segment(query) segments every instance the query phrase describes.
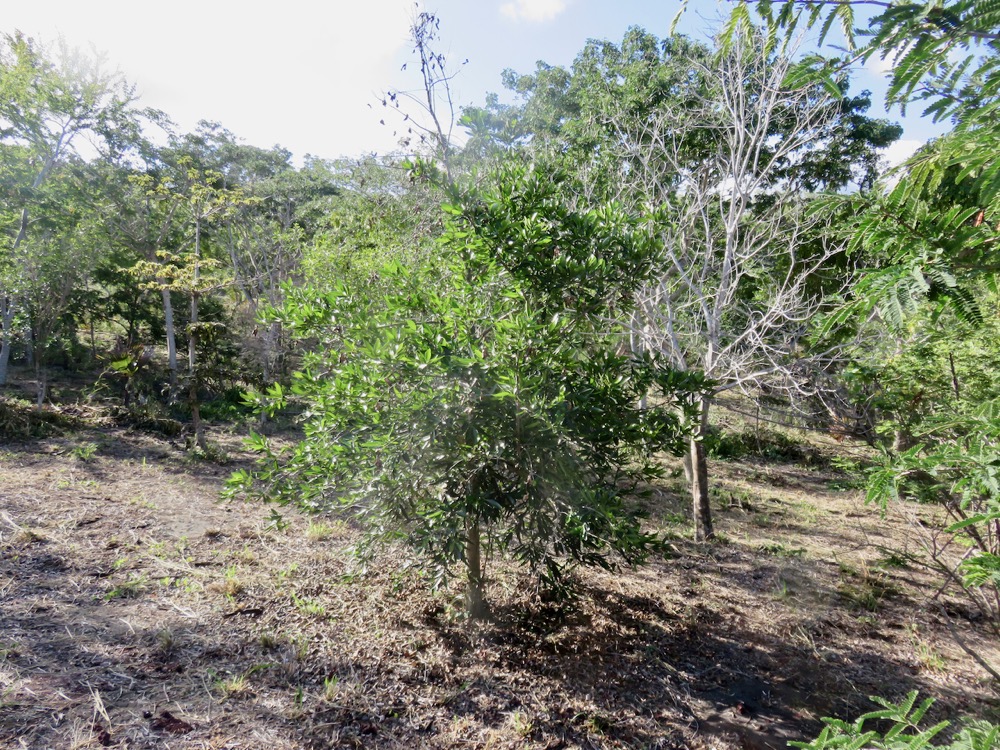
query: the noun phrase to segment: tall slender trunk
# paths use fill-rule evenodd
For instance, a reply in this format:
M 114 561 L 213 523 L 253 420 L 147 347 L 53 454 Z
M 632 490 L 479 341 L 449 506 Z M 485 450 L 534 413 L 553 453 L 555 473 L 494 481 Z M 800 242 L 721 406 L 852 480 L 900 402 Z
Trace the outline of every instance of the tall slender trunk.
M 161 291 L 163 305 L 168 357 L 168 363 L 170 382 L 169 401 L 173 401 L 176 395 L 177 379 L 178 368 L 175 324 L 170 290 L 164 287 Z
M 695 525 L 695 540 L 700 541 L 711 539 L 714 535 L 709 497 L 707 454 L 705 448 L 704 440 L 708 432 L 708 419 L 711 397 L 706 394 L 700 397 L 696 427 L 690 439 L 689 454 L 691 469 L 691 492 L 693 503 L 693 513 Z
M 486 620 L 489 616 L 489 609 L 486 601 L 485 580 L 482 569 L 480 528 L 478 519 L 466 519 L 466 537 L 467 590 L 466 594 L 467 614 L 471 620 Z
M 199 386 L 197 374 L 196 351 L 198 336 L 198 303 L 199 297 L 198 288 L 200 272 L 200 221 L 196 220 L 195 225 L 195 252 L 193 282 L 191 296 L 188 357 L 189 361 L 189 400 L 192 417 L 192 424 L 196 443 L 202 451 L 208 449 L 200 416 L 199 391 Z
M 35 359 L 34 366 L 36 385 L 36 411 L 41 411 L 43 405 L 47 394 L 47 371 L 42 361 L 42 354 L 39 352 Z
M 0 303 L 0 323 L 2 323 L 2 339 L 0 339 L 0 386 L 7 385 L 10 351 L 13 338 L 13 323 L 15 306 L 12 297 L 4 297 Z

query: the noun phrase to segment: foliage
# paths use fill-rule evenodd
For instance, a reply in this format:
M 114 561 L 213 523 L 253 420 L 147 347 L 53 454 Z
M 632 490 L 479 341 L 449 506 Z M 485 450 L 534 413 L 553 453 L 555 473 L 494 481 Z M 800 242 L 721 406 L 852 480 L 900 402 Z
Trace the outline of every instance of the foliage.
M 848 96 L 846 75 L 834 81 L 832 94 L 812 80 L 790 81 L 795 49 L 750 26 L 730 35 L 714 49 L 676 34 L 662 40 L 638 28 L 629 29 L 621 43 L 590 41 L 568 70 L 540 63 L 532 75 L 505 74 L 505 84 L 522 98 L 516 105 L 500 105 L 495 98 L 484 108 L 466 110 L 463 121 L 471 130 L 470 147 L 499 158 L 517 148 L 556 162 L 579 178 L 583 201 L 600 201 L 612 196 L 630 207 L 657 206 L 650 225 L 662 249 L 656 275 L 636 291 L 633 303 L 618 320 L 629 328 L 632 350 L 657 352 L 677 368 L 703 371 L 715 384 L 703 397 L 695 431 L 705 432 L 714 395 L 734 387 L 755 398 L 763 389 L 802 401 L 816 393 L 816 371 L 828 366 L 829 349 L 807 350 L 810 321 L 851 281 L 837 260 L 843 248 L 830 239 L 825 218 L 807 208 L 818 190 L 839 190 L 852 182 L 870 188 L 878 169 L 878 148 L 889 144 L 901 133 L 899 127 L 866 117 L 868 95 Z M 703 434 L 691 443 L 691 479 L 698 539 L 712 535 Z
M 27 402 L 20 399 L 0 397 L 0 437 L 5 441 L 17 441 L 60 434 L 64 429 L 78 426 L 77 420 L 70 416 L 57 411 L 41 410 L 34 408 Z
M 955 414 L 967 414 L 1000 395 L 1000 320 L 996 315 L 996 298 L 984 290 L 979 296 L 979 303 L 988 314 L 979 326 L 967 323 L 948 311 L 936 312 L 932 304 L 924 303 L 904 318 L 902 326 L 888 334 L 873 327 L 866 329 L 867 334 L 855 350 L 855 360 L 840 376 L 856 402 L 878 422 L 878 432 L 894 439 L 897 450 L 910 447 L 915 439 L 927 440 L 931 433 L 926 430 L 928 420 L 952 418 Z
M 923 423 L 918 444 L 897 456 L 888 456 L 882 468 L 873 474 L 868 490 L 868 500 L 882 504 L 903 494 L 912 494 L 916 482 L 921 496 L 931 498 L 944 507 L 951 520 L 948 532 L 961 538 L 970 549 L 957 565 L 945 562 L 943 556 L 936 558 L 949 576 L 961 581 L 982 608 L 996 621 L 1000 621 L 1000 612 L 995 609 L 996 594 L 1000 589 L 1000 540 L 995 533 L 1000 516 L 1000 399 L 994 399 L 976 407 L 970 407 L 960 413 L 929 418 Z
M 390 264 L 380 272 L 388 292 L 376 303 L 345 285 L 322 297 L 301 289 L 292 295 L 281 314 L 284 325 L 318 344 L 295 377 L 291 395 L 276 386 L 266 395 L 272 409 L 294 398 L 306 402 L 305 438 L 288 457 L 275 454 L 263 438 L 253 442 L 266 454 L 256 475 L 237 474 L 233 487 L 272 499 L 318 510 L 340 504 L 364 520 L 371 542 L 406 541 L 429 566 L 439 584 L 459 565 L 466 567 L 471 591 L 484 586 L 478 554 L 507 554 L 539 575 L 547 586 L 560 588 L 573 564 L 612 566 L 616 555 L 628 563 L 640 562 L 655 545 L 628 507 L 625 498 L 658 473 L 651 452 L 676 447 L 680 434 L 676 409 L 679 394 L 699 385 L 699 377 L 666 371 L 650 357 L 639 359 L 617 353 L 617 341 L 602 332 L 600 317 L 627 298 L 628 285 L 639 285 L 651 266 L 651 249 L 640 225 L 613 205 L 585 213 L 570 208 L 562 196 L 572 185 L 558 175 L 510 165 L 498 173 L 496 188 L 456 193 L 437 262 L 412 269 Z M 654 385 L 663 389 L 664 406 L 639 410 L 639 397 Z
M 757 3 L 772 32 L 793 34 L 797 23 L 821 24 L 822 36 L 838 18 L 857 59 L 890 59 L 889 100 L 903 109 L 916 101 L 926 105 L 923 115 L 952 121 L 952 130 L 924 147 L 899 170 L 895 184 L 886 186 L 856 207 L 851 250 L 867 258 L 871 265 L 853 303 L 845 308 L 840 317 L 876 310 L 895 341 L 897 353 L 916 344 L 924 347 L 895 358 L 908 367 L 906 389 L 917 392 L 908 406 L 896 403 L 896 416 L 917 443 L 898 440 L 881 471 L 873 472 L 868 498 L 882 503 L 916 487 L 942 505 L 953 521 L 944 547 L 963 541 L 973 548 L 957 569 L 947 561 L 937 538 L 930 541 L 931 559 L 950 581 L 959 581 L 995 623 L 1000 614 L 995 607 L 997 555 L 997 440 L 1000 430 L 995 384 L 981 375 L 996 346 L 988 345 L 970 360 L 980 373 L 965 379 L 974 385 L 963 394 L 955 358 L 973 329 L 984 327 L 984 340 L 996 323 L 996 313 L 983 308 L 984 288 L 995 293 L 998 267 L 996 245 L 1000 222 L 1000 170 L 992 156 L 1000 145 L 1000 36 L 997 32 L 1000 10 L 994 0 L 939 0 L 925 4 L 890 2 L 870 21 L 868 31 L 855 35 L 852 12 L 858 3 L 790 0 L 777 4 Z M 930 366 L 943 353 L 949 358 L 951 394 Z M 799 70 L 821 75 L 832 68 L 809 61 Z M 1000 674 L 978 656 L 979 664 L 998 679 Z M 931 331 L 929 336 L 913 338 L 913 328 Z M 926 396 L 929 406 L 918 405 Z
M 109 160 L 117 154 L 124 134 L 136 129 L 141 115 L 131 107 L 132 91 L 119 74 L 102 71 L 100 60 L 93 60 L 63 46 L 50 51 L 20 33 L 0 37 L 0 185 L 0 322 L 3 336 L 0 345 L 0 383 L 4 383 L 17 329 L 29 328 L 31 335 L 23 342 L 28 356 L 35 355 L 39 406 L 44 399 L 44 383 L 40 369 L 51 339 L 65 336 L 94 259 L 82 211 L 91 201 L 84 182 L 73 178 L 83 164 L 75 149 L 81 137 L 89 135 Z
M 815 60 L 806 61 L 798 72 L 810 67 L 820 76 L 851 61 L 878 58 L 891 61 L 888 99 L 903 110 L 912 103 L 925 103 L 924 116 L 955 123 L 951 131 L 923 147 L 905 166 L 892 187 L 874 194 L 852 211 L 857 217 L 853 248 L 870 252 L 878 260 L 859 296 L 859 306 L 876 304 L 889 324 L 897 327 L 916 300 L 927 299 L 950 306 L 965 320 L 978 323 L 983 318 L 968 284 L 971 278 L 996 274 L 995 246 L 1000 216 L 1000 169 L 990 157 L 1000 145 L 1000 129 L 996 115 L 1000 102 L 1000 35 L 996 32 L 998 11 L 993 0 L 940 0 L 926 4 L 891 2 L 869 21 L 867 31 L 857 32 L 852 25 L 856 3 L 829 3 L 822 0 L 789 0 L 779 3 L 763 2 L 756 5 L 776 35 L 781 30 L 793 35 L 797 24 L 821 24 L 822 36 L 838 20 L 854 52 L 849 59 L 815 65 Z
M 918 692 L 912 691 L 900 702 L 894 703 L 878 696 L 870 699 L 881 708 L 858 717 L 852 724 L 832 717 L 823 720 L 826 725 L 818 737 L 810 742 L 789 742 L 790 746 L 807 750 L 861 750 L 867 748 L 886 750 L 916 750 L 920 748 L 940 748 L 944 750 L 992 750 L 1000 745 L 1000 727 L 981 721 L 965 720 L 951 738 L 943 744 L 931 743 L 952 725 L 946 720 L 925 728 L 920 728 L 925 716 L 934 701 L 930 698 L 917 704 Z M 868 728 L 878 722 L 892 723 L 885 731 Z
M 382 288 L 377 274 L 387 262 L 396 261 L 406 265 L 418 264 L 432 254 L 433 238 L 441 229 L 440 197 L 428 180 L 417 180 L 404 162 L 397 159 L 364 158 L 357 160 L 339 160 L 326 165 L 332 184 L 336 186 L 337 195 L 319 226 L 314 242 L 304 249 L 302 271 L 316 289 L 327 291 L 343 280 L 355 287 L 367 286 L 371 294 L 379 294 Z

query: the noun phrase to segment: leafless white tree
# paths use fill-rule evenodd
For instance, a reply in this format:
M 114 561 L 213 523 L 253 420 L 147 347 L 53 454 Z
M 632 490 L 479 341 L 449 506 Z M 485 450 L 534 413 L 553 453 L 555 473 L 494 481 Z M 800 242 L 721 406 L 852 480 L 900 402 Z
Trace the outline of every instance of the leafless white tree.
M 712 401 L 723 391 L 736 389 L 755 397 L 763 388 L 801 397 L 815 393 L 815 380 L 809 376 L 832 352 L 804 354 L 803 340 L 825 301 L 816 280 L 841 247 L 822 233 L 823 218 L 808 209 L 811 196 L 794 169 L 811 151 L 822 148 L 837 110 L 820 85 L 787 86 L 792 50 L 767 48 L 766 41 L 750 33 L 738 33 L 708 61 L 691 61 L 695 96 L 677 98 L 642 121 L 624 115 L 614 124 L 628 169 L 628 190 L 643 196 L 657 218 L 651 224 L 664 250 L 660 278 L 644 287 L 628 325 L 633 349 L 658 352 L 679 370 L 701 370 L 712 383 L 699 397 L 688 459 L 697 539 L 713 536 L 708 490 L 708 469 L 704 443 Z

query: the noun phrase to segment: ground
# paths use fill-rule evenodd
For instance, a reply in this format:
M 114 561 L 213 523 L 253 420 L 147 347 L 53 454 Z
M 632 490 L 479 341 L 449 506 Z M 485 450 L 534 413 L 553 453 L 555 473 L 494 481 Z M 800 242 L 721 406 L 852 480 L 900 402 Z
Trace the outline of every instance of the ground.
M 817 440 L 795 461 L 752 458 L 712 462 L 719 541 L 699 546 L 691 542 L 681 478 L 668 479 L 649 498 L 650 525 L 672 536 L 671 551 L 638 570 L 581 573 L 579 608 L 568 615 L 541 602 L 519 572 L 495 565 L 491 585 L 496 620 L 481 626 L 463 620 L 460 587 L 434 593 L 398 549 L 363 571 L 349 552 L 358 532 L 344 518 L 305 516 L 258 505 L 219 502 L 219 492 L 229 472 L 249 461 L 237 430 L 214 425 L 215 461 L 193 457 L 180 439 L 113 424 L 99 415 L 71 411 L 47 436 L 7 441 L 0 454 L 0 747 L 7 748 L 480 748 L 777 748 L 816 735 L 822 716 L 850 717 L 869 708 L 868 694 L 898 698 L 913 688 L 936 699 L 931 719 L 970 714 L 995 717 L 996 696 L 985 672 L 959 646 L 956 636 L 998 664 L 997 640 L 974 609 L 954 592 L 936 593 L 936 577 L 919 565 L 921 534 L 942 526 L 931 507 L 912 506 L 883 518 L 864 502 L 851 464 L 865 454 L 847 441 Z

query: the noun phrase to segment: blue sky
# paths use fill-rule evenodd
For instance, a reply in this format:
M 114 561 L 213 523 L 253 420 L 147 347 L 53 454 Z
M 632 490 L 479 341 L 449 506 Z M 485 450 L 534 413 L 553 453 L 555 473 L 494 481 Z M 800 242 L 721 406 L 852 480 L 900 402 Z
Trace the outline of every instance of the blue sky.
M 3 31 L 19 30 L 50 43 L 61 36 L 71 45 L 96 48 L 136 86 L 142 104 L 165 110 L 183 130 L 193 128 L 199 119 L 217 120 L 249 143 L 265 147 L 280 143 L 299 157 L 307 153 L 329 158 L 394 148 L 392 125 L 382 127 L 377 97 L 382 90 L 414 88 L 413 68 L 400 70 L 409 57 L 408 24 L 416 6 L 411 0 L 326 1 L 288 0 L 280 4 L 227 0 L 176 0 L 168 4 L 137 3 L 133 0 L 48 0 L 5 8 Z M 501 72 L 506 68 L 529 73 L 538 60 L 568 66 L 589 37 L 620 40 L 628 27 L 637 24 L 663 37 L 679 7 L 679 0 L 430 0 L 423 6 L 441 18 L 441 48 L 457 64 L 468 58 L 454 87 L 458 104 L 481 103 L 488 91 L 501 91 Z M 692 0 L 679 30 L 706 39 L 728 8 L 715 0 Z M 892 156 L 896 158 L 936 132 L 912 115 L 906 122 L 905 141 Z M 854 88 L 880 89 L 882 76 L 862 71 Z M 870 114 L 884 117 L 884 110 L 877 104 Z

